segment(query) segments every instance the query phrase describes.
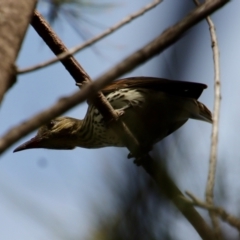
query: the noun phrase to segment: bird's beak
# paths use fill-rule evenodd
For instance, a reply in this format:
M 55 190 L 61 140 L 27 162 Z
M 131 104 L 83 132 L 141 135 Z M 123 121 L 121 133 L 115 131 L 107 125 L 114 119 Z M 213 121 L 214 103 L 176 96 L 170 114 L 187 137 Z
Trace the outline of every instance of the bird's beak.
M 28 141 L 22 144 L 15 149 L 14 150 L 13 152 L 16 152 L 28 149 L 35 148 L 41 148 L 42 146 L 42 142 L 45 140 L 40 137 L 36 136 L 34 137 Z

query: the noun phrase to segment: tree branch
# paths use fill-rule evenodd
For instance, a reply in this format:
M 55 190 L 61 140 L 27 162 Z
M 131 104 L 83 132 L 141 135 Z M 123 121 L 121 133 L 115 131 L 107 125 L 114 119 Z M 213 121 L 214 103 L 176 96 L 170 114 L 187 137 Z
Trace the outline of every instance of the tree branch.
M 1 58 L 0 67 L 0 103 L 2 102 L 5 92 L 15 83 L 16 79 L 16 71 L 15 62 L 30 20 L 37 1 L 35 0 L 20 0 L 16 1 L 12 0 L 1 0 L 0 7 L 0 60 Z
M 208 204 L 213 205 L 214 190 L 215 178 L 217 163 L 217 157 L 218 135 L 219 122 L 220 108 L 221 95 L 220 76 L 220 70 L 219 49 L 218 44 L 217 37 L 214 24 L 209 15 L 206 19 L 209 26 L 213 54 L 214 68 L 214 102 L 213 121 L 211 141 L 211 150 L 209 162 L 208 181 L 207 181 L 205 197 Z M 221 232 L 218 220 L 216 215 L 214 211 L 209 210 L 209 214 L 214 228 L 217 239 L 222 239 Z M 194 0 L 197 6 L 199 5 L 199 0 Z
M 222 220 L 228 223 L 232 226 L 239 230 L 240 232 L 240 221 L 237 217 L 233 216 L 226 212 L 223 208 L 214 206 L 214 205 L 202 201 L 196 197 L 191 193 L 187 191 L 186 194 L 190 197 L 192 201 L 189 202 L 189 203 L 207 210 L 212 211 L 216 214 L 220 216 Z M 188 201 L 187 198 L 186 201 Z
M 207 182 L 206 191 L 205 195 L 207 203 L 212 204 L 213 204 L 214 190 L 215 179 L 217 163 L 217 159 L 218 137 L 219 127 L 220 105 L 221 97 L 220 74 L 220 70 L 219 51 L 216 33 L 215 32 L 215 27 L 210 17 L 207 17 L 207 21 L 209 25 L 212 44 L 213 53 L 214 67 L 214 99 L 213 122 L 212 130 L 211 145 L 211 150 L 209 164 L 208 180 Z M 218 220 L 215 214 L 215 213 L 210 210 L 209 213 L 210 216 L 215 230 L 216 235 L 218 239 L 222 239 L 221 234 L 221 232 Z

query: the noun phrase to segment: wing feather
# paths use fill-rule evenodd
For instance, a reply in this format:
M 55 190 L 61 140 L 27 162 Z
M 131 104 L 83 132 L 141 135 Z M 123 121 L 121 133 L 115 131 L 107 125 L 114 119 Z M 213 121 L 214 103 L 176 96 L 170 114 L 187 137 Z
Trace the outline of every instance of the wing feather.
M 113 91 L 124 88 L 144 88 L 165 92 L 172 95 L 191 98 L 198 99 L 202 93 L 202 92 L 206 87 L 207 89 L 207 85 L 201 83 L 182 81 L 174 80 L 170 80 L 162 78 L 148 77 L 129 77 L 131 78 L 127 78 L 114 81 L 103 89 L 102 90 L 103 94 L 107 94 Z

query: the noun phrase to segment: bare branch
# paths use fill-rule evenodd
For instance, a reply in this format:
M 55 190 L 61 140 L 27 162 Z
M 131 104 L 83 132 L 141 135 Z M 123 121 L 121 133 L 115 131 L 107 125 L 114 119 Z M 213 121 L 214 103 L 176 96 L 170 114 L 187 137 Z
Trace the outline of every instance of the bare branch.
M 240 230 L 240 221 L 237 217 L 233 216 L 226 212 L 223 208 L 214 206 L 215 205 L 210 204 L 206 202 L 204 202 L 199 199 L 191 193 L 187 191 L 186 190 L 186 194 L 190 197 L 192 201 L 188 202 L 195 205 L 196 206 L 206 209 L 210 211 L 212 211 L 216 214 L 220 216 L 222 220 L 228 223 L 232 226 L 238 229 L 239 232 Z M 188 201 L 187 198 L 186 201 Z
M 35 0 L 20 0 L 16 1 L 10 0 L 1 0 L 0 7 L 0 60 L 1 58 L 0 67 L 0 101 L 1 103 L 5 93 L 15 83 L 16 79 L 16 71 L 15 62 L 22 42 L 29 23 L 34 9 L 37 1 Z
M 215 73 L 214 82 L 214 90 L 215 88 L 214 97 L 214 105 L 213 118 L 212 139 L 211 147 L 210 162 L 208 180 L 206 192 L 206 199 L 208 203 L 212 203 L 213 201 L 213 190 L 214 186 L 215 176 L 217 161 L 217 157 L 218 135 L 219 122 L 220 108 L 221 95 L 220 76 L 220 66 L 219 55 L 219 51 L 216 33 L 215 32 L 215 27 L 213 23 L 209 17 L 207 17 L 207 21 L 209 25 L 211 36 L 213 52 L 214 66 L 214 75 Z
M 62 54 L 60 53 L 68 52 L 68 49 L 64 46 L 63 42 L 62 42 L 51 28 L 49 25 L 41 15 L 41 14 L 36 11 L 35 11 L 32 19 L 31 24 L 35 30 L 39 35 L 45 42 L 55 55 Z M 91 80 L 89 76 L 73 56 L 68 56 L 70 57 L 61 60 L 61 62 L 77 83 L 82 84 L 84 84 Z
M 57 56 L 57 57 L 44 62 L 24 69 L 20 69 L 16 72 L 19 74 L 22 74 L 31 72 L 45 67 L 53 64 L 76 53 L 85 48 L 90 46 L 122 27 L 130 22 L 136 18 L 144 14 L 148 11 L 155 7 L 160 3 L 163 1 L 161 0 L 154 0 L 153 2 L 147 5 L 135 13 L 128 16 L 116 24 L 97 36 L 96 36 L 82 44 L 73 48 L 68 50 L 68 52 L 64 52 L 58 55 Z
M 206 17 L 207 22 L 209 26 L 210 33 L 212 45 L 213 54 L 214 68 L 214 101 L 213 122 L 211 142 L 211 151 L 210 155 L 209 166 L 208 179 L 206 189 L 206 202 L 209 204 L 213 204 L 213 193 L 214 189 L 215 177 L 217 162 L 217 157 L 218 135 L 219 122 L 220 108 L 221 93 L 220 82 L 220 70 L 219 51 L 217 38 L 214 24 L 210 17 Z M 221 232 L 218 220 L 214 212 L 209 211 L 210 217 L 215 230 L 216 235 L 218 239 L 221 239 Z M 195 4 L 200 6 L 199 0 L 194 0 Z
M 219 52 L 217 38 L 215 31 L 215 27 L 213 23 L 210 18 L 211 17 L 207 17 L 207 21 L 209 25 L 211 36 L 213 52 L 214 66 L 214 74 L 215 72 L 214 81 L 214 87 L 215 91 L 214 95 L 214 99 L 213 122 L 212 130 L 211 145 L 211 151 L 210 155 L 209 166 L 208 179 L 206 189 L 206 200 L 209 204 L 213 204 L 214 188 L 215 178 L 217 163 L 217 158 L 218 136 L 219 121 L 220 109 L 221 92 L 220 85 L 220 69 Z M 221 234 L 221 232 L 218 220 L 214 213 L 213 214 L 210 210 L 209 212 L 210 216 L 217 236 L 218 236 L 218 239 L 222 239 Z

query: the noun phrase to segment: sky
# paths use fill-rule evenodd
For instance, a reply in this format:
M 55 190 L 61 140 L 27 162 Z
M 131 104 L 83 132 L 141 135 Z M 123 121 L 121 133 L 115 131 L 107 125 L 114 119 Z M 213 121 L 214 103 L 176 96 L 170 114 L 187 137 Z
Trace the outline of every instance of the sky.
M 136 167 L 126 157 L 129 152 L 125 149 L 108 148 L 91 150 L 78 148 L 71 151 L 62 151 L 38 149 L 13 153 L 13 149 L 33 136 L 35 131 L 19 141 L 1 156 L 0 167 L 0 234 L 2 240 L 27 239 L 84 239 L 92 229 L 95 216 L 94 208 L 102 208 L 111 213 L 113 197 L 106 182 L 114 174 L 124 179 L 123 171 L 127 160 L 130 168 Z M 212 16 L 216 27 L 220 50 L 222 93 L 219 140 L 217 179 L 224 177 L 222 183 L 225 187 L 226 201 L 217 203 L 226 207 L 229 212 L 237 214 L 240 199 L 238 194 L 240 187 L 239 175 L 240 169 L 239 135 L 240 127 L 239 121 L 240 111 L 238 107 L 240 83 L 239 58 L 240 33 L 239 29 L 240 17 L 239 13 L 240 1 L 232 1 Z M 185 0 L 180 1 L 170 0 L 163 2 L 157 7 L 95 45 L 76 54 L 76 58 L 93 79 L 99 76 L 126 57 L 152 40 L 168 27 L 175 23 L 188 13 L 194 6 L 191 1 Z M 199 99 L 212 110 L 213 106 L 213 65 L 210 39 L 206 22 L 202 22 L 185 34 L 179 42 L 151 60 L 124 76 L 160 76 L 175 79 L 206 83 L 209 87 Z M 8 92 L 1 107 L 1 114 L 0 135 L 4 134 L 8 129 L 20 123 L 56 102 L 61 97 L 69 95 L 77 90 L 74 81 L 60 63 L 32 73 L 20 75 L 17 82 Z M 211 126 L 206 123 L 191 120 L 180 129 L 181 135 L 176 138 L 175 146 L 179 149 L 173 148 L 167 157 L 174 159 L 169 164 L 169 169 L 182 191 L 188 190 L 203 198 L 207 175 L 210 146 Z M 97 23 L 98 27 L 86 23 L 79 20 L 79 25 L 86 33 L 88 38 L 94 36 L 150 2 L 146 0 L 120 1 L 113 0 L 114 6 L 104 10 L 86 10 L 83 15 Z M 31 27 L 29 28 L 17 61 L 18 68 L 23 68 L 44 61 L 54 56 Z M 73 47 L 84 41 L 62 18 L 60 22 L 55 25 L 55 30 L 68 47 Z M 175 223 L 178 234 L 175 239 L 186 239 L 186 232 L 189 239 L 200 239 L 193 228 L 185 221 L 180 221 Z M 82 104 L 64 114 L 76 118 L 83 118 L 86 112 L 87 104 Z M 179 151 L 186 151 L 187 160 L 176 158 Z M 183 58 L 187 58 L 187 66 L 181 70 L 181 62 Z M 46 12 L 46 5 L 39 4 L 39 12 Z M 232 236 L 236 236 L 237 232 L 230 228 Z M 188 40 L 192 39 L 191 45 L 185 45 Z M 137 171 L 140 178 L 142 173 L 139 168 Z M 219 180 L 217 190 L 222 186 Z M 187 142 L 188 148 L 184 148 Z

